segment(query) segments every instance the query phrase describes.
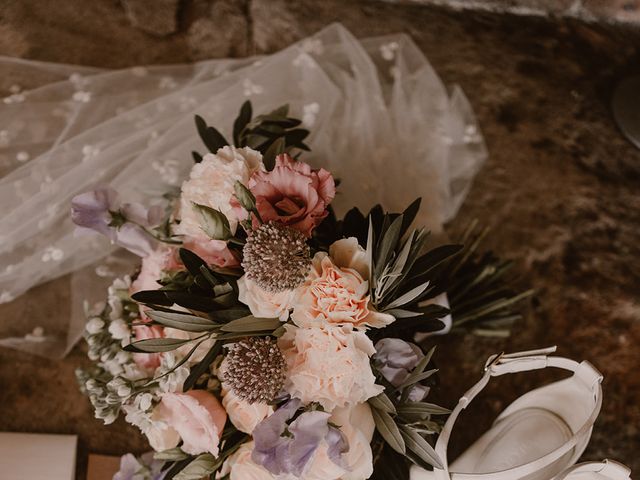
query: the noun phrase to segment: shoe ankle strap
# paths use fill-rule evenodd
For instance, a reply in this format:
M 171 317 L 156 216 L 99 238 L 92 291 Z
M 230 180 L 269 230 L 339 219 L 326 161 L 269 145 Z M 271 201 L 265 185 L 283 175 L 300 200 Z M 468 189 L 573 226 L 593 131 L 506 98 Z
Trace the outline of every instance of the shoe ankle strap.
M 580 363 L 566 358 L 548 356 L 556 351 L 556 347 L 507 354 L 503 353 L 491 356 L 485 364 L 485 372 L 481 380 L 463 395 L 450 415 L 437 440 L 435 450 L 442 464 L 442 469 L 435 468 L 434 472 L 436 480 L 473 480 L 482 477 L 474 474 L 451 473 L 448 468 L 447 447 L 453 427 L 459 415 L 469 404 L 486 386 L 492 377 L 552 367 L 570 371 L 590 388 L 594 394 L 595 407 L 592 413 L 583 426 L 563 445 L 558 449 L 533 462 L 504 472 L 498 472 L 491 474 L 492 480 L 514 480 L 535 472 L 561 457 L 573 448 L 578 442 L 591 428 L 600 410 L 602 399 L 601 381 L 603 376 L 587 361 Z

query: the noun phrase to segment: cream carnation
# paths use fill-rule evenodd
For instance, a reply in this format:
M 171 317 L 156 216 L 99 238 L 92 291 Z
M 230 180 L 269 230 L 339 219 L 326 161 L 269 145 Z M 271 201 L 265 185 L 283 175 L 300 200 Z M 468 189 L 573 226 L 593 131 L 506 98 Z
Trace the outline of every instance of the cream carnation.
M 311 270 L 304 284 L 298 288 L 294 311 L 291 318 L 299 327 L 350 324 L 357 328 L 375 327 L 379 328 L 394 322 L 394 317 L 388 314 L 377 312 L 371 304 L 370 300 L 368 279 L 369 271 L 364 250 L 358 244 L 354 237 L 337 241 L 331 246 L 329 256 L 324 252 L 319 252 L 314 256 Z
M 201 162 L 193 166 L 190 175 L 190 179 L 183 182 L 180 207 L 180 223 L 176 229 L 176 233 L 194 238 L 202 238 L 204 242 L 209 239 L 203 232 L 200 225 L 200 216 L 193 207 L 193 203 L 206 206 L 220 211 L 228 218 L 232 233 L 237 229 L 238 218 L 231 204 L 234 193 L 234 185 L 237 180 L 246 185 L 252 173 L 264 170 L 261 153 L 247 147 L 237 148 L 230 146 L 225 146 L 213 154 L 206 154 Z
M 351 324 L 341 326 L 321 328 L 317 327 L 301 328 L 290 325 L 285 325 L 286 333 L 278 340 L 278 345 L 282 351 L 287 363 L 288 377 L 284 387 L 290 394 L 306 403 L 319 402 L 327 412 L 336 408 L 363 402 L 383 391 L 383 387 L 375 384 L 375 378 L 370 367 L 369 358 L 375 351 L 373 344 L 364 332 L 354 330 Z
M 233 391 L 224 389 L 222 404 L 226 411 L 232 424 L 240 431 L 249 434 L 251 434 L 258 423 L 268 416 L 272 414 L 274 410 L 272 406 L 262 402 L 258 402 L 250 403 L 237 396 Z
M 282 321 L 286 321 L 289 316 L 289 312 L 293 305 L 295 291 L 291 290 L 287 290 L 278 292 L 271 292 L 263 289 L 245 275 L 238 280 L 239 300 L 243 303 L 248 306 L 252 314 L 257 317 L 264 318 L 278 318 Z

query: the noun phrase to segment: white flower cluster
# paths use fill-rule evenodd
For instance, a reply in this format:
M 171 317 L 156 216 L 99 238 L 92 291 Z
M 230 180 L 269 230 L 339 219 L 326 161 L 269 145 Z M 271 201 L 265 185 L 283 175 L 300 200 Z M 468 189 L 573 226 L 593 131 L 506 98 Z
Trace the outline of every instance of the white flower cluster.
M 95 410 L 95 415 L 107 424 L 112 423 L 122 411 L 139 421 L 132 422 L 139 426 L 143 425 L 142 418 L 149 413 L 152 407 L 159 399 L 156 393 L 151 394 L 141 389 L 148 380 L 148 373 L 135 362 L 133 354 L 121 348 L 129 344 L 132 334 L 130 323 L 139 317 L 138 305 L 129 299 L 131 280 L 128 276 L 115 280 L 108 290 L 107 302 L 100 312 L 91 316 L 86 324 L 84 336 L 89 347 L 88 356 L 95 364 L 92 368 L 85 370 L 79 369 L 76 374 L 82 390 L 87 394 Z M 162 379 L 158 392 L 175 391 L 188 375 L 188 369 L 179 369 Z M 165 362 L 158 369 L 161 375 L 173 367 Z

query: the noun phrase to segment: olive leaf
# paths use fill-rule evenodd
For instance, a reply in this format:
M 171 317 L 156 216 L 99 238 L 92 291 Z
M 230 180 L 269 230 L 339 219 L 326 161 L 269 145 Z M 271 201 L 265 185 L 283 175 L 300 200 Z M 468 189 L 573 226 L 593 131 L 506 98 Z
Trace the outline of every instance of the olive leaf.
M 393 418 L 387 413 L 387 412 L 372 408 L 372 413 L 377 430 L 387 443 L 392 448 L 399 453 L 404 454 L 406 453 L 406 448 L 404 440 Z
M 150 339 L 140 340 L 123 347 L 125 351 L 140 353 L 155 353 L 172 351 L 192 341 L 191 339 L 161 338 L 154 338 Z
M 173 477 L 174 480 L 199 480 L 208 476 L 218 468 L 218 460 L 212 454 L 204 454 L 197 457 Z
M 375 409 L 377 409 L 387 413 L 391 413 L 396 414 L 396 408 L 389 398 L 384 392 L 378 395 L 369 399 L 368 401 L 371 406 Z
M 204 332 L 216 329 L 219 326 L 211 320 L 193 315 L 189 314 L 181 314 L 154 310 L 145 312 L 150 318 L 163 325 L 185 331 L 192 332 Z
M 281 324 L 280 320 L 276 318 L 258 318 L 250 315 L 245 317 L 233 320 L 223 325 L 220 329 L 221 331 L 233 333 L 253 332 L 264 331 L 272 331 L 278 328 Z
M 400 425 L 399 430 L 407 448 L 415 454 L 422 460 L 428 464 L 440 469 L 443 468 L 441 460 L 431 445 L 412 428 L 406 425 Z

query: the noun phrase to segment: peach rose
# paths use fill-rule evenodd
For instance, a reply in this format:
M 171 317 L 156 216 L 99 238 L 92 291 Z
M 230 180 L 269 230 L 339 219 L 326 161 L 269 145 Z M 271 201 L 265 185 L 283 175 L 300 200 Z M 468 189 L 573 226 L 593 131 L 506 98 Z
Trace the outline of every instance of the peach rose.
M 294 310 L 291 316 L 294 323 L 301 327 L 350 324 L 357 328 L 375 327 L 380 328 L 395 321 L 394 316 L 376 311 L 370 301 L 368 278 L 368 268 L 364 251 L 358 244 L 354 237 L 337 241 L 331 246 L 329 256 L 324 252 L 319 252 L 314 256 L 311 270 L 304 284 L 298 288 Z
M 222 404 L 226 411 L 232 424 L 240 431 L 249 434 L 251 434 L 258 423 L 273 413 L 273 407 L 265 403 L 260 402 L 250 403 L 240 398 L 232 391 L 224 389 L 223 394 Z
M 147 371 L 153 371 L 160 365 L 162 354 L 160 353 L 133 353 L 133 361 L 141 368 Z M 152 326 L 142 326 L 135 326 L 132 328 L 134 333 L 135 341 L 157 338 L 164 338 L 164 328 L 156 325 Z
M 251 458 L 253 447 L 253 441 L 241 445 L 239 449 L 228 458 L 222 470 L 221 475 L 229 474 L 229 480 L 274 480 L 277 478 L 263 467 L 255 463 Z
M 328 215 L 327 208 L 335 196 L 335 184 L 331 173 L 323 169 L 313 171 L 308 164 L 292 159 L 287 153 L 277 156 L 274 169 L 270 172 L 258 171 L 251 176 L 248 187 L 256 198 L 256 207 L 261 217 L 264 222 L 275 221 L 299 230 L 310 238 L 312 230 Z
M 191 455 L 196 455 L 207 452 L 217 457 L 219 450 L 218 446 L 227 417 L 224 409 L 216 397 L 204 390 L 191 390 L 186 393 L 165 393 L 162 397 L 161 401 L 157 408 L 157 418 L 176 430 L 183 441 L 182 450 Z
M 277 342 L 284 355 L 287 365 L 288 375 L 285 386 L 288 393 L 308 404 L 315 401 L 319 402 L 327 412 L 335 408 L 360 403 L 382 392 L 384 387 L 375 384 L 375 378 L 370 367 L 369 358 L 375 351 L 373 344 L 364 332 L 354 330 L 350 323 L 342 326 L 298 328 L 292 325 L 285 325 L 285 333 Z
M 248 306 L 252 314 L 257 317 L 264 318 L 278 318 L 282 321 L 286 321 L 289 317 L 289 312 L 293 305 L 295 295 L 295 291 L 290 290 L 279 292 L 270 292 L 263 289 L 245 275 L 238 280 L 239 300 L 243 303 Z

